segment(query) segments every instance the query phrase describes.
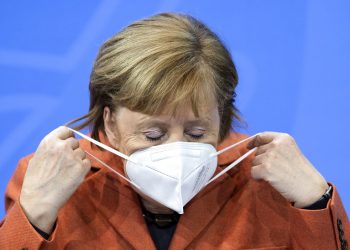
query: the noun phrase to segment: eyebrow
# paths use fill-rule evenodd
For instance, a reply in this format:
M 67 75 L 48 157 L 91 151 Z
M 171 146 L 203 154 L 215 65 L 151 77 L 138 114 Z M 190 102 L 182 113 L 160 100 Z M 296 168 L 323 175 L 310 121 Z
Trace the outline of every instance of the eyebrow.
M 211 119 L 209 118 L 205 118 L 203 119 L 199 119 L 188 121 L 185 123 L 185 126 L 189 126 L 200 125 L 206 127 L 208 127 L 209 128 L 211 123 Z
M 155 127 L 159 127 L 164 129 L 169 127 L 170 126 L 170 122 L 169 122 L 155 118 L 145 117 L 147 118 L 142 118 L 138 124 L 137 125 L 137 129 L 141 129 L 146 127 L 150 127 L 154 126 Z M 185 127 L 198 125 L 203 126 L 209 128 L 212 120 L 210 118 L 206 117 L 205 118 L 190 120 L 191 121 L 186 121 L 184 124 Z
M 146 127 L 160 127 L 164 129 L 169 127 L 169 124 L 163 121 L 157 120 L 152 120 L 154 119 L 150 120 L 148 119 L 143 121 L 139 123 L 138 123 L 136 128 L 139 130 L 140 129 L 142 129 Z

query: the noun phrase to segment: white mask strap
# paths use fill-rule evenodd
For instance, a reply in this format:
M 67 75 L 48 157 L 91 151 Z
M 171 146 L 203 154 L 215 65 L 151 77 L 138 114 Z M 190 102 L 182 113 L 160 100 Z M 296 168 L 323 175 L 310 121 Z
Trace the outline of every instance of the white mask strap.
M 68 127 L 66 127 L 70 130 L 83 138 L 104 149 L 121 157 L 127 160 L 131 161 L 135 163 L 130 157 L 106 145 L 102 143 L 97 141 L 92 138 L 85 135 L 80 132 Z M 86 154 L 87 154 L 93 158 L 98 162 L 120 177 L 122 178 L 134 186 L 139 189 L 142 189 L 135 183 L 134 183 L 121 174 L 105 163 L 95 156 L 85 150 L 84 150 Z
M 207 185 L 221 176 L 230 170 L 237 165 L 251 154 L 256 151 L 257 148 L 255 147 L 247 152 L 229 165 L 220 172 L 215 176 L 209 180 L 205 186 Z M 213 154 L 211 154 L 211 158 L 213 156 L 216 156 L 222 153 L 239 145 L 242 143 L 247 141 L 255 137 L 261 133 L 258 133 L 254 135 L 242 140 L 227 147 L 220 150 Z
M 240 157 L 228 166 L 225 168 L 219 173 L 211 179 L 209 180 L 205 186 L 207 185 L 221 176 L 230 170 L 237 165 L 251 154 L 257 150 L 257 148 L 253 148 Z
M 228 150 L 233 148 L 241 144 L 242 143 L 247 141 L 255 137 L 261 133 L 258 133 L 254 135 L 244 139 L 229 146 L 220 150 L 215 153 L 211 154 L 211 158 L 212 156 L 216 156 L 222 153 L 227 151 Z
M 76 134 L 87 140 L 92 143 L 110 152 L 123 158 L 136 164 L 137 164 L 137 162 L 126 155 L 106 145 L 90 137 L 85 135 L 80 132 L 68 127 L 67 128 Z
M 86 154 L 87 154 L 93 158 L 98 162 L 107 168 L 111 171 L 116 174 L 123 179 L 131 184 L 137 188 L 141 190 L 141 188 L 135 183 L 131 181 L 108 165 L 95 156 L 88 152 L 84 150 Z

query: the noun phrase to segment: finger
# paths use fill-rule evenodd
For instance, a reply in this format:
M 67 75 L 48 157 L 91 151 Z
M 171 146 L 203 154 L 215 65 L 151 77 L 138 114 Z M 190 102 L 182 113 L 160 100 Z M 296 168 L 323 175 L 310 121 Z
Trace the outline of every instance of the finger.
M 82 160 L 83 164 L 82 163 L 84 170 L 85 168 L 85 170 L 87 174 L 90 170 L 91 166 L 91 162 L 88 158 L 86 158 Z
M 85 159 L 86 157 L 86 153 L 80 148 L 78 148 L 74 150 L 74 152 L 75 156 L 79 158 L 80 159 Z
M 68 139 L 64 140 L 64 141 L 67 145 L 74 150 L 78 148 L 79 148 L 79 141 L 73 137 L 69 137 Z
M 258 180 L 264 179 L 264 175 L 265 173 L 262 167 L 262 165 L 257 165 L 259 166 L 255 166 L 251 168 L 251 175 L 253 179 Z
M 265 155 L 258 155 L 257 157 L 256 155 L 252 162 L 252 166 L 257 166 L 263 164 L 265 160 Z
M 256 136 L 252 141 L 248 143 L 247 147 L 248 149 L 252 149 L 252 148 L 261 146 L 267 144 L 271 142 L 277 137 L 279 133 L 273 132 L 264 132 L 256 135 Z
M 86 159 L 83 159 L 80 166 L 81 168 L 80 170 L 82 174 L 79 179 L 80 179 L 80 183 L 82 183 L 85 178 L 85 177 L 89 172 L 91 168 L 91 163 L 89 159 L 85 158 Z
M 263 145 L 258 147 L 257 148 L 255 155 L 256 156 L 257 156 L 261 155 L 265 153 L 271 148 L 271 144 L 265 144 L 267 145 Z
M 64 140 L 70 137 L 74 137 L 74 133 L 66 127 L 62 126 L 59 127 L 51 132 L 51 134 L 52 134 L 58 138 Z

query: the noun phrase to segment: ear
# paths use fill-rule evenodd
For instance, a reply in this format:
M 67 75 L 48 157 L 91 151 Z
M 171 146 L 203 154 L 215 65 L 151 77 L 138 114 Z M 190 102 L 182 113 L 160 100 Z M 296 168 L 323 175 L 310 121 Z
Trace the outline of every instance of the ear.
M 106 106 L 104 109 L 103 115 L 105 132 L 108 140 L 111 145 L 116 148 L 119 148 L 119 141 L 118 137 L 117 125 L 114 117 L 112 112 L 111 112 L 110 108 Z

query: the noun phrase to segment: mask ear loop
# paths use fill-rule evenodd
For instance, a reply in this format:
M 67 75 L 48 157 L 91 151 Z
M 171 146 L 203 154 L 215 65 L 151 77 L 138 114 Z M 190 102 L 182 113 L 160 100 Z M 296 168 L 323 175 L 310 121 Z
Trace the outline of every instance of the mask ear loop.
M 257 148 L 255 147 L 247 152 L 229 165 L 220 172 L 215 176 L 208 181 L 203 187 L 203 188 L 221 176 L 230 170 L 237 165 L 246 158 L 257 150 Z M 261 133 L 258 133 L 254 135 L 242 140 L 227 147 L 210 155 L 210 157 L 216 156 L 222 153 L 239 145 L 244 142 L 256 137 L 256 136 L 260 134 Z
M 84 150 L 86 154 L 87 154 L 93 158 L 98 162 L 114 173 L 137 188 L 141 190 L 141 188 L 135 183 L 131 181 L 108 165 L 92 154 Z
M 85 135 L 82 133 L 71 128 L 67 127 L 70 130 L 84 139 L 85 139 L 94 144 L 116 155 L 120 156 L 120 157 L 132 162 L 136 164 L 138 164 L 138 162 L 137 162 L 128 156 L 106 145 L 90 137 Z
M 123 158 L 136 164 L 139 164 L 134 160 L 132 159 L 128 156 L 104 144 L 100 142 L 99 142 L 92 138 L 83 134 L 82 133 L 71 128 L 67 127 L 70 130 L 84 139 L 85 139 L 94 144 L 106 150 Z M 128 182 L 137 188 L 141 190 L 141 188 L 135 183 L 131 181 L 121 174 L 108 165 L 92 154 L 84 150 L 84 152 L 93 158 L 98 162 L 114 173 Z
M 210 157 L 216 156 L 222 153 L 227 151 L 228 150 L 233 148 L 253 138 L 254 138 L 260 134 L 262 133 L 258 133 L 254 135 L 244 139 L 229 146 L 220 150 L 215 153 L 211 154 Z
M 240 157 L 235 161 L 225 168 L 219 173 L 216 176 L 209 180 L 205 186 L 207 186 L 207 185 L 215 180 L 230 170 L 237 165 L 246 158 L 257 150 L 257 148 L 253 148 L 246 153 Z

